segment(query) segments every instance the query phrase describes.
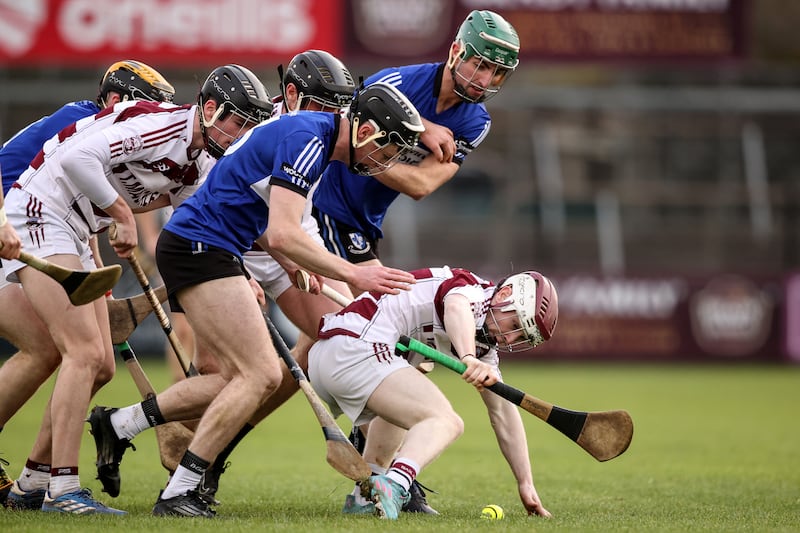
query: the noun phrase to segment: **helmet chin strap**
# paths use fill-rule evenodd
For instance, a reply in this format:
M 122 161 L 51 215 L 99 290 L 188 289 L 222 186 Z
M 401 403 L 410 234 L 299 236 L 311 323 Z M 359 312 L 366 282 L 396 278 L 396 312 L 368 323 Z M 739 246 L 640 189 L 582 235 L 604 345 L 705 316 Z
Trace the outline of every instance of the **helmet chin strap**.
M 211 121 L 206 121 L 204 116 L 202 103 L 198 105 L 198 109 L 201 134 L 207 151 L 216 159 L 219 159 L 224 151 L 220 146 L 209 137 L 208 128 L 213 127 L 216 122 L 224 110 L 224 106 L 219 106 L 212 116 Z
M 212 127 L 217 120 L 224 111 L 224 104 L 218 107 L 212 116 L 210 121 L 206 121 L 204 115 L 202 111 L 202 104 L 200 107 L 200 115 L 201 123 L 205 128 Z

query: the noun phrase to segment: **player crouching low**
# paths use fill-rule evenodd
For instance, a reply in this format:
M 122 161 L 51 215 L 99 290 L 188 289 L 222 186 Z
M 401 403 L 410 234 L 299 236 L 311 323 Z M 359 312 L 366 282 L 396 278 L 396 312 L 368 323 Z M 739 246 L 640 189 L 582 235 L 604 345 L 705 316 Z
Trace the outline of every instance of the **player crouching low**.
M 309 351 L 309 377 L 318 395 L 328 403 L 334 416 L 344 413 L 358 426 L 371 422 L 363 455 L 375 474 L 369 480 L 370 497 L 355 503 L 362 513 L 375 513 L 383 518 L 397 519 L 400 510 L 409 497 L 409 489 L 416 476 L 463 433 L 463 422 L 439 388 L 413 366 L 421 361 L 409 360 L 395 353 L 394 347 L 400 337 L 406 335 L 458 357 L 468 367 L 461 377 L 478 389 L 485 404 L 501 450 L 516 479 L 520 498 L 528 513 L 546 517 L 552 516 L 542 504 L 534 486 L 524 426 L 517 406 L 484 389 L 500 380 L 498 351 L 510 353 L 532 348 L 551 338 L 557 322 L 558 308 L 556 291 L 549 279 L 537 272 L 525 272 L 511 276 L 495 285 L 466 270 L 444 267 L 413 271 L 416 281 L 409 291 L 394 295 L 363 294 L 338 313 L 326 315 L 319 334 L 319 340 Z

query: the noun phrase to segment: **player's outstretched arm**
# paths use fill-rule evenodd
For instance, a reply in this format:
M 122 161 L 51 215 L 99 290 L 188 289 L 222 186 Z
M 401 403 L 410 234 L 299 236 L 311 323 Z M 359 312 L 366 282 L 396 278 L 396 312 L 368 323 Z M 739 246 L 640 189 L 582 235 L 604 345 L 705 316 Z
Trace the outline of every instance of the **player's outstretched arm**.
M 522 503 L 529 515 L 534 515 L 550 518 L 551 514 L 542 504 L 534 484 L 525 430 L 518 408 L 513 404 L 488 390 L 484 390 L 481 394 L 483 400 L 487 407 L 492 427 L 495 433 L 500 448 L 517 482 L 519 495 Z

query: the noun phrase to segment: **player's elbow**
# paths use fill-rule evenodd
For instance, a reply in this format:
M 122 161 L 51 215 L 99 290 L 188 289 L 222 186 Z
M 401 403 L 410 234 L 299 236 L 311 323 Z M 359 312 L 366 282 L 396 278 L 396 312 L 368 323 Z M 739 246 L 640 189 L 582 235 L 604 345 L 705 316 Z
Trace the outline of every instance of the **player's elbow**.
M 290 232 L 285 230 L 280 227 L 276 227 L 268 226 L 266 234 L 269 250 L 273 250 L 285 254 L 291 242 Z
M 422 182 L 417 186 L 412 189 L 408 194 L 411 198 L 417 201 L 421 200 L 429 195 L 435 191 L 438 187 L 428 182 Z

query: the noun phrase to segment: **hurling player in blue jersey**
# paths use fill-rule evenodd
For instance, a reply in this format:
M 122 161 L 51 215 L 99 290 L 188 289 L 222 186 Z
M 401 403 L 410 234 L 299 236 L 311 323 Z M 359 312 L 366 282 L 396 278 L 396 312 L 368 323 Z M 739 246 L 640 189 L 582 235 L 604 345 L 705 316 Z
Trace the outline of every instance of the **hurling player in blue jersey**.
M 365 79 L 365 85 L 380 82 L 395 86 L 410 100 L 423 118 L 426 128 L 416 149 L 390 170 L 373 179 L 352 173 L 344 164 L 334 162 L 328 167 L 313 197 L 313 214 L 317 221 L 321 235 L 329 250 L 354 263 L 379 264 L 378 242 L 382 237 L 382 223 L 390 205 L 401 192 L 419 201 L 453 177 L 468 154 L 480 144 L 489 132 L 491 121 L 483 102 L 499 91 L 518 64 L 519 39 L 513 27 L 497 13 L 476 10 L 470 13 L 460 27 L 450 48 L 447 62 L 415 65 L 384 69 Z
M 149 65 L 133 60 L 124 60 L 112 64 L 101 78 L 96 102 L 85 100 L 68 103 L 52 114 L 29 125 L 9 139 L 0 149 L 0 165 L 4 195 L 27 168 L 47 140 L 67 126 L 122 101 L 135 100 L 172 101 L 175 91 L 163 76 Z M 4 274 L 0 279 L 0 335 L 20 350 L 0 367 L 0 383 L 14 384 L 5 388 L 0 403 L 0 429 L 52 374 L 60 363 L 61 357 L 44 324 L 32 308 L 19 284 L 7 282 Z M 30 482 L 32 477 L 49 478 L 50 470 L 43 458 L 50 456 L 51 441 L 49 423 L 44 423 L 30 457 L 43 459 L 39 462 L 30 459 L 20 478 Z M 0 465 L 0 507 L 5 503 L 11 484 Z M 9 505 L 24 506 L 24 502 L 17 501 L 14 493 Z M 49 419 L 49 409 L 46 409 L 45 422 Z M 11 224 L 2 227 L 12 231 Z M 12 258 L 3 253 L 3 259 Z
M 305 112 L 280 115 L 258 125 L 228 149 L 198 191 L 177 208 L 157 239 L 156 259 L 174 311 L 183 311 L 200 344 L 214 352 L 222 374 L 197 376 L 174 384 L 151 401 L 112 411 L 110 421 L 123 451 L 128 440 L 154 424 L 200 417 L 194 438 L 175 472 L 153 508 L 154 515 L 214 516 L 214 512 L 196 489 L 205 470 L 281 382 L 281 369 L 260 307 L 247 280 L 241 256 L 256 242 L 271 253 L 294 278 L 299 267 L 372 291 L 396 295 L 415 281 L 410 273 L 377 265 L 356 266 L 326 251 L 300 226 L 307 193 L 331 159 L 344 162 L 359 174 L 374 175 L 389 168 L 415 145 L 424 128 L 416 109 L 392 86 L 376 84 L 357 92 L 346 118 L 334 113 Z M 320 292 L 320 278 L 315 276 L 314 291 Z

